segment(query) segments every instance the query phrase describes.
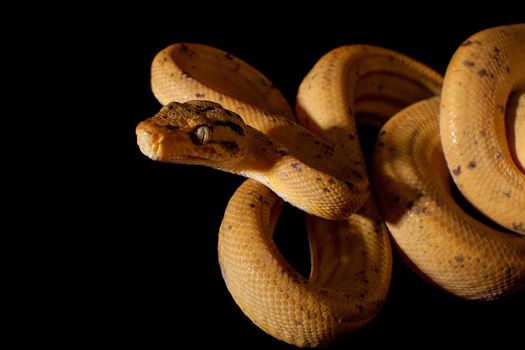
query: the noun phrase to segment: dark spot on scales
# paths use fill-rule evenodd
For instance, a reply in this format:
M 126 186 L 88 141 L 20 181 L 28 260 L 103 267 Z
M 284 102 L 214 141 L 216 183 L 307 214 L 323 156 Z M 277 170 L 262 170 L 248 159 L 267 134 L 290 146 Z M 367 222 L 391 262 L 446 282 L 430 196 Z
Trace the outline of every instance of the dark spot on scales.
M 455 256 L 455 258 L 456 262 L 460 263 L 464 261 L 464 259 L 463 255 L 457 255 L 459 256 Z
M 463 63 L 465 66 L 470 67 L 474 66 L 476 64 L 473 62 L 468 60 L 464 60 Z
M 505 108 L 502 104 L 498 104 L 498 105 L 497 107 L 500 113 L 504 113 L 505 112 Z
M 185 51 L 188 56 L 188 57 L 192 58 L 197 57 L 199 56 L 197 52 L 194 51 L 189 48 L 188 47 L 186 51 L 185 49 Z
M 496 64 L 500 65 L 501 64 L 500 61 L 500 49 L 498 47 L 494 47 L 494 52 L 492 56 L 493 59 L 495 60 Z
M 523 223 L 513 223 L 513 227 L 514 231 L 521 233 L 524 233 L 525 235 L 525 227 Z
M 252 208 L 255 208 L 256 206 L 256 204 L 252 203 L 251 203 L 248 205 Z
M 329 184 L 334 185 L 336 182 L 337 181 L 333 178 L 331 178 L 328 180 Z
M 452 170 L 453 175 L 456 175 L 457 176 L 461 174 L 461 166 L 458 166 L 458 167 Z
M 298 162 L 294 163 L 291 163 L 290 166 L 294 169 L 300 172 L 302 172 L 302 169 L 300 163 L 296 163 Z
M 474 169 L 476 166 L 477 165 L 475 161 L 473 160 L 469 162 L 468 167 L 470 169 Z
M 461 44 L 462 47 L 467 47 L 472 45 L 475 44 L 481 45 L 481 42 L 478 40 L 468 40 Z
M 483 78 L 488 76 L 490 74 L 485 70 L 487 69 L 482 69 L 477 72 L 477 73 L 479 77 Z
M 417 214 L 422 214 L 426 213 L 427 209 L 427 207 L 419 207 L 419 206 L 415 208 L 414 211 Z
M 353 190 L 352 191 L 354 190 L 356 186 L 351 182 L 349 181 L 345 181 L 345 183 L 349 189 Z
M 503 160 L 503 154 L 499 151 L 497 151 L 496 156 L 498 160 Z
M 483 130 L 481 132 L 480 130 L 480 134 L 482 137 L 486 137 L 486 132 L 487 131 Z
M 506 197 L 511 198 L 512 194 L 512 191 L 510 190 L 507 192 L 503 192 L 503 193 Z
M 200 98 L 206 97 L 205 96 L 205 94 L 203 93 L 195 93 L 195 97 Z
M 286 156 L 287 154 L 287 152 L 285 150 L 281 149 L 277 149 L 276 152 L 277 155 L 282 156 Z

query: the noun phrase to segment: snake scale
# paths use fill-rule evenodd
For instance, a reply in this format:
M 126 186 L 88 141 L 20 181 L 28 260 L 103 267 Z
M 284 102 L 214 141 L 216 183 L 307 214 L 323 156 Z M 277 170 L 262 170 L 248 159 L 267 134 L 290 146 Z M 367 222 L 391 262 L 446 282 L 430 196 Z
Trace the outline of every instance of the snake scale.
M 492 300 L 525 288 L 525 23 L 487 29 L 471 36 L 457 49 L 443 78 L 430 68 L 400 53 L 368 45 L 343 46 L 326 53 L 304 78 L 298 90 L 295 114 L 277 88 L 257 70 L 229 53 L 204 45 L 185 43 L 171 45 L 157 54 L 152 64 L 152 90 L 163 106 L 159 113 L 136 126 L 137 142 L 142 152 L 153 160 L 207 166 L 248 177 L 229 201 L 220 230 L 218 248 L 222 276 L 236 303 L 255 324 L 276 338 L 301 347 L 324 346 L 370 322 L 380 310 L 387 296 L 392 270 L 391 240 L 400 257 L 424 279 L 444 290 L 464 299 Z M 294 270 L 281 255 L 271 237 L 285 200 L 306 212 L 312 271 L 307 279 Z M 356 121 L 382 127 L 374 148 L 369 177 L 356 130 Z M 457 205 L 453 182 L 475 208 L 496 223 L 486 225 Z

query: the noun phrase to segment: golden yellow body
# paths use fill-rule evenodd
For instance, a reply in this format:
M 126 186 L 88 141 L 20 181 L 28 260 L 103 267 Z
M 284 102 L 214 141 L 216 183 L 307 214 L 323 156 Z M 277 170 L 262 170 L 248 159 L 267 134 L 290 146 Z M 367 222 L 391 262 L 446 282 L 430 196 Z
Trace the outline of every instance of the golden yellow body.
M 175 44 L 158 53 L 152 65 L 152 87 L 155 95 L 165 107 L 154 117 L 138 124 L 137 141 L 144 154 L 156 160 L 209 166 L 249 177 L 230 200 L 220 229 L 219 259 L 224 279 L 235 301 L 252 321 L 272 336 L 298 346 L 323 346 L 364 325 L 377 315 L 387 296 L 392 270 L 391 249 L 388 228 L 405 261 L 427 280 L 445 290 L 467 299 L 494 299 L 525 287 L 525 241 L 524 230 L 525 176 L 523 172 L 525 121 L 523 90 L 525 85 L 525 24 L 491 29 L 474 35 L 459 48 L 446 74 L 443 93 L 441 76 L 424 65 L 398 53 L 373 46 L 357 45 L 334 49 L 321 58 L 304 79 L 298 91 L 296 110 L 298 125 L 289 105 L 272 83 L 248 64 L 221 50 L 198 44 Z M 311 214 L 307 218 L 312 262 L 310 278 L 301 277 L 282 257 L 271 238 L 283 202 L 281 198 Z M 455 181 L 481 211 L 514 232 L 498 232 L 475 221 L 459 208 L 451 197 L 446 159 Z M 355 121 L 381 126 L 392 116 L 379 135 L 372 168 L 374 197 L 358 141 Z M 493 179 L 480 180 L 484 173 Z

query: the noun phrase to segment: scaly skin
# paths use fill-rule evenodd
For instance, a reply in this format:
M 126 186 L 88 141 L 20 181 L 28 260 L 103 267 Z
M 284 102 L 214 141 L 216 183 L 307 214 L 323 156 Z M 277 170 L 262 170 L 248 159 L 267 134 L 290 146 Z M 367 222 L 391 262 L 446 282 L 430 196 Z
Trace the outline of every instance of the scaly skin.
M 203 99 L 213 101 L 242 116 L 245 123 L 267 136 L 276 147 L 284 151 L 279 153 L 292 156 L 279 163 L 284 168 L 289 167 L 291 171 L 274 171 L 275 176 L 269 177 L 257 169 L 258 160 L 254 163 L 250 160 L 269 157 L 268 146 L 260 145 L 256 155 L 246 160 L 242 175 L 256 179 L 266 184 L 292 204 L 310 213 L 329 219 L 343 219 L 363 205 L 369 196 L 369 183 L 362 164 L 357 166 L 353 159 L 333 151 L 333 147 L 304 128 L 293 122 L 295 119 L 290 108 L 280 93 L 270 81 L 255 69 L 239 59 L 223 51 L 207 46 L 196 44 L 174 44 L 158 53 L 152 62 L 152 88 L 156 96 L 163 105 L 173 101 L 182 102 L 197 99 Z M 300 178 L 302 169 L 318 169 L 323 175 L 318 172 L 312 172 L 313 179 L 322 177 L 324 186 L 305 186 Z M 333 180 L 337 180 L 340 191 L 328 187 Z M 282 190 L 283 186 L 289 189 L 296 188 L 296 194 L 289 190 Z M 287 173 L 288 179 L 277 179 Z M 300 162 L 298 166 L 292 168 L 291 164 Z M 309 197 L 313 202 L 312 206 L 308 204 Z M 346 186 L 338 182 L 345 182 Z
M 518 234 L 524 232 L 522 223 L 525 218 L 524 175 L 519 169 L 521 165 L 512 161 L 525 158 L 523 121 L 525 117 L 522 88 L 525 83 L 525 24 L 490 29 L 476 34 L 464 42 L 456 52 L 446 72 L 441 100 L 429 100 L 401 111 L 388 122 L 381 131 L 374 155 L 373 178 L 382 213 L 396 244 L 405 260 L 414 270 L 432 283 L 449 292 L 466 299 L 491 300 L 525 288 L 525 237 Z M 485 214 L 516 233 L 489 228 L 463 212 L 455 202 L 450 191 L 450 176 L 466 198 Z M 505 135 L 509 134 L 510 148 Z
M 446 185 L 447 173 L 439 145 L 437 121 L 438 106 L 436 97 L 404 110 L 407 105 L 441 94 L 442 77 L 424 65 L 393 51 L 365 45 L 341 47 L 324 55 L 302 82 L 297 98 L 297 115 L 302 127 L 295 123 L 291 109 L 277 89 L 261 74 L 239 59 L 218 49 L 196 44 L 175 44 L 160 52 L 152 64 L 152 86 L 155 96 L 166 106 L 155 116 L 137 126 L 137 137 L 141 150 L 153 159 L 172 162 L 204 165 L 250 177 L 236 192 L 228 204 L 219 234 L 219 260 L 223 277 L 235 301 L 252 321 L 274 337 L 298 346 L 324 346 L 347 333 L 365 325 L 379 312 L 387 295 L 392 267 L 389 237 L 370 191 L 366 169 L 357 138 L 354 117 L 361 122 L 380 126 L 395 112 L 400 117 L 387 124 L 402 127 L 389 139 L 389 131 L 381 134 L 373 168 L 376 187 L 381 209 L 398 247 L 408 263 L 428 281 L 461 297 L 472 299 L 493 299 L 523 288 L 525 252 L 523 237 L 492 230 L 476 222 L 454 206 Z M 311 249 L 312 270 L 309 278 L 303 278 L 281 256 L 271 238 L 282 204 L 278 196 L 312 214 L 341 221 L 332 221 L 308 216 L 308 231 Z M 508 134 L 511 141 L 508 158 L 522 159 L 523 107 L 519 92 L 507 110 L 518 111 L 505 121 L 514 128 Z M 515 46 L 510 45 L 500 52 L 503 56 L 517 53 Z M 522 26 L 505 28 L 511 32 L 523 30 Z M 506 89 L 519 89 L 522 82 Z M 477 91 L 477 83 L 472 81 L 471 89 Z M 194 99 L 210 100 L 221 105 L 200 101 Z M 453 96 L 443 100 L 446 105 Z M 497 96 L 504 101 L 504 93 Z
M 465 197 L 483 214 L 504 227 L 517 233 L 525 234 L 525 175 L 514 161 L 507 142 L 505 127 L 505 113 L 509 96 L 514 91 L 525 89 L 525 24 L 494 28 L 477 33 L 462 44 L 455 53 L 447 69 L 444 83 L 440 114 L 440 130 L 445 157 L 456 184 Z
M 264 330 L 277 338 L 299 346 L 321 346 L 365 325 L 377 315 L 387 296 L 392 267 L 389 237 L 373 199 L 364 202 L 370 195 L 366 172 L 355 129 L 354 109 L 366 114 L 370 123 L 381 123 L 392 113 L 411 103 L 439 93 L 442 78 L 429 68 L 393 51 L 365 45 L 343 47 L 326 54 L 306 77 L 299 90 L 297 109 L 302 122 L 310 131 L 292 122 L 292 116 L 275 88 L 259 73 L 245 63 L 219 50 L 195 44 L 176 44 L 157 54 L 152 67 L 152 84 L 154 92 L 161 102 L 176 100 L 182 102 L 197 97 L 215 101 L 241 114 L 246 124 L 236 115 L 209 102 L 168 103 L 156 116 L 140 123 L 137 129 L 138 142 L 143 152 L 153 159 L 170 162 L 205 165 L 247 176 L 260 182 L 248 181 L 234 194 L 226 210 L 219 237 L 219 260 L 228 289 L 245 314 Z M 281 197 L 312 214 L 345 220 L 336 222 L 309 216 L 308 223 L 312 265 L 310 279 L 303 278 L 286 263 L 271 240 L 280 200 L 262 184 L 268 186 Z M 204 125 L 211 130 L 205 144 L 195 138 L 196 131 Z M 337 209 L 338 203 L 352 202 L 352 209 Z M 239 79 L 242 89 L 235 85 Z M 340 79 L 346 73 L 349 79 Z
M 383 128 L 377 141 L 373 162 L 372 174 L 383 216 L 395 242 L 406 262 L 427 280 L 447 291 L 463 298 L 487 300 L 494 299 L 525 288 L 525 236 L 491 228 L 479 222 L 464 212 L 455 201 L 450 190 L 451 180 L 443 154 L 439 131 L 439 98 L 434 98 L 411 106 L 394 116 Z

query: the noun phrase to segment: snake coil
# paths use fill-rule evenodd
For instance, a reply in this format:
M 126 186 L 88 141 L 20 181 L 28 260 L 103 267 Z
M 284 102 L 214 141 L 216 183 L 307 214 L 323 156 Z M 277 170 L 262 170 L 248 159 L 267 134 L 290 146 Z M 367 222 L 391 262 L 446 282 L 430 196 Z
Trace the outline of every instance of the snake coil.
M 159 113 L 137 125 L 137 141 L 142 152 L 154 160 L 207 166 L 249 177 L 229 201 L 219 233 L 219 260 L 223 277 L 236 303 L 253 322 L 272 336 L 298 346 L 323 346 L 367 324 L 377 315 L 387 296 L 392 270 L 391 238 L 402 259 L 426 280 L 446 291 L 467 299 L 493 300 L 525 288 L 525 23 L 483 30 L 466 40 L 453 56 L 443 80 L 439 74 L 419 62 L 391 50 L 365 45 L 344 46 L 330 51 L 318 61 L 299 86 L 295 114 L 275 86 L 268 79 L 246 63 L 224 51 L 199 44 L 174 44 L 159 52 L 152 63 L 152 88 L 156 97 L 164 106 Z M 306 211 L 312 270 L 308 279 L 298 274 L 282 256 L 271 238 L 284 200 Z M 382 127 L 375 146 L 369 179 L 357 137 L 356 121 Z M 453 194 L 451 181 L 480 212 L 500 225 L 497 229 L 484 225 L 458 207 Z

